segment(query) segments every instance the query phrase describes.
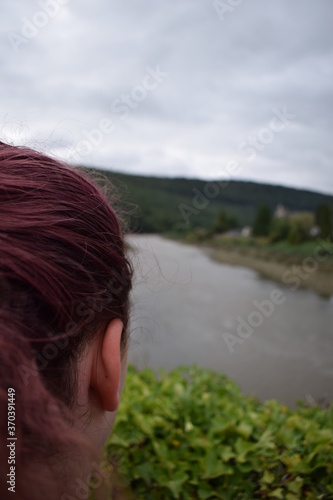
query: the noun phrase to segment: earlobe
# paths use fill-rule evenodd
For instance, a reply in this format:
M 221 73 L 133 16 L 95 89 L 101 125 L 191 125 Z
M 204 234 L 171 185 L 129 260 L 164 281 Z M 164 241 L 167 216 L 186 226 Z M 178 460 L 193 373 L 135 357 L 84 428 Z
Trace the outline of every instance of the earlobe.
M 119 402 L 119 390 L 121 366 L 121 336 L 123 329 L 123 322 L 119 319 L 114 319 L 109 322 L 102 340 L 99 344 L 97 350 L 95 363 L 92 369 L 91 380 L 91 387 L 98 393 L 103 409 L 110 412 L 117 410 Z

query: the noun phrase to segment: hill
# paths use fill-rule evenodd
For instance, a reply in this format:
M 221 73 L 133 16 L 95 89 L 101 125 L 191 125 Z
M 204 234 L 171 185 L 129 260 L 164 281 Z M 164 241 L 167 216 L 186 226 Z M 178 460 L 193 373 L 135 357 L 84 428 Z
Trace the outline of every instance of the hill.
M 231 215 L 236 217 L 241 226 L 252 224 L 258 204 L 266 203 L 274 211 L 278 204 L 282 204 L 291 211 L 309 211 L 314 212 L 317 206 L 322 203 L 329 203 L 333 208 L 333 196 L 319 193 L 280 186 L 241 181 L 206 181 L 197 179 L 179 178 L 166 178 L 147 176 L 132 175 L 89 168 L 88 170 L 105 177 L 115 186 L 120 195 L 123 208 L 129 215 L 129 226 L 133 231 L 148 232 L 185 232 L 199 227 L 210 228 L 215 223 L 219 210 L 223 209 Z

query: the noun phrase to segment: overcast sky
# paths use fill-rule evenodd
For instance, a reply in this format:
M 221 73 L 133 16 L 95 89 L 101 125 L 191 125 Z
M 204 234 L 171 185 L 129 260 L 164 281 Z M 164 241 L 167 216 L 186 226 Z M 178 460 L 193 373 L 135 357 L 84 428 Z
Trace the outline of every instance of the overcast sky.
M 5 0 L 1 4 L 0 85 L 1 140 L 43 149 L 69 161 L 132 173 L 204 178 L 238 178 L 306 188 L 333 194 L 332 158 L 333 102 L 333 0 L 230 0 L 222 1 L 202 0 L 41 0 L 37 1 Z

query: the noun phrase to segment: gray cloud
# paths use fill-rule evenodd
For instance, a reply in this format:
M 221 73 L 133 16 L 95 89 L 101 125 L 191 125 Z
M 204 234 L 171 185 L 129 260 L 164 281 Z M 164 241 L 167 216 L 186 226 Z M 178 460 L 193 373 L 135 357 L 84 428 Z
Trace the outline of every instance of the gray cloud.
M 333 38 L 331 27 L 333 5 L 330 0 L 293 2 L 286 0 L 261 0 L 243 1 L 220 19 L 212 1 L 181 0 L 177 2 L 142 0 L 109 1 L 43 0 L 26 3 L 19 0 L 2 5 L 0 58 L 2 77 L 0 81 L 1 126 L 0 133 L 4 139 L 43 148 L 67 159 L 71 151 L 78 162 L 129 172 L 212 178 L 224 172 L 229 161 L 236 160 L 243 163 L 237 177 L 333 192 L 331 169 L 332 148 Z M 239 145 L 263 132 L 274 115 L 273 109 L 284 109 L 296 116 L 262 148 L 256 151 L 256 157 L 250 161 L 239 154 Z M 155 86 L 147 76 L 147 68 L 157 68 L 170 74 Z M 112 131 L 96 133 L 104 119 L 112 123 Z M 135 96 L 121 113 L 119 108 L 131 93 Z M 59 11 L 55 17 L 44 13 L 53 6 Z M 148 87 L 138 91 L 145 81 Z M 30 30 L 31 38 L 24 37 Z

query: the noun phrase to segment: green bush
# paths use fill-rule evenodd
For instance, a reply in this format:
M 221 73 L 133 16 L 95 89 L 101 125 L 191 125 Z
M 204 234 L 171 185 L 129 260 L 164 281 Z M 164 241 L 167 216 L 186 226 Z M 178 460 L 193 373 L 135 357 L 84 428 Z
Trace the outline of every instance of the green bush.
M 331 206 L 327 203 L 323 203 L 318 206 L 316 210 L 315 217 L 315 221 L 320 230 L 320 236 L 323 238 L 327 238 L 330 236 L 333 229 L 333 223 L 332 210 Z
M 272 221 L 272 212 L 269 206 L 265 204 L 263 204 L 258 207 L 253 225 L 252 232 L 254 236 L 268 236 L 270 232 Z
M 278 242 L 287 240 L 289 235 L 290 231 L 291 224 L 288 218 L 284 217 L 284 218 L 277 219 L 277 218 L 273 220 L 271 231 L 269 237 L 271 243 L 276 243 Z
M 290 225 L 291 223 L 290 230 L 288 236 L 288 243 L 295 245 L 299 245 L 311 239 L 310 232 L 311 228 L 314 224 L 314 219 L 313 214 L 304 212 L 304 213 L 297 214 L 290 217 Z
M 220 210 L 218 214 L 217 218 L 213 226 L 212 231 L 214 233 L 224 233 L 231 229 L 233 229 L 239 227 L 239 224 L 236 217 L 232 215 L 230 215 L 224 210 Z
M 116 462 L 119 476 L 133 490 L 136 499 L 205 499 L 216 498 L 229 500 L 264 498 L 295 500 L 302 498 L 311 499 L 333 499 L 333 405 L 329 410 L 301 407 L 296 412 L 273 400 L 261 403 L 254 398 L 243 395 L 236 384 L 223 375 L 194 367 L 178 369 L 168 374 L 162 373 L 158 379 L 150 369 L 140 373 L 130 367 L 114 431 L 107 444 L 106 451 L 111 462 Z

